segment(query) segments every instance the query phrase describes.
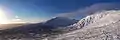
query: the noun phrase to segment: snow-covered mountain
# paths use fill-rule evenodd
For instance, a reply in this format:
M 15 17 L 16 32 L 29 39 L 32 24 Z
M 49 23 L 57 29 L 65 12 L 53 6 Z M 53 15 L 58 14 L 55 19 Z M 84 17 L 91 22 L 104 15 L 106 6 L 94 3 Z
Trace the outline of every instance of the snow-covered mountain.
M 120 22 L 120 10 L 110 10 L 112 11 L 108 11 L 96 12 L 95 14 L 87 16 L 84 18 L 80 20 L 76 23 L 69 26 L 65 27 L 67 25 L 62 25 L 60 24 L 69 23 L 69 22 L 72 23 L 72 22 L 69 21 L 68 18 L 58 17 L 52 19 L 47 21 L 48 22 L 35 24 L 27 25 L 26 25 L 24 29 L 24 27 L 20 28 L 16 28 L 12 30 L 6 31 L 8 32 L 4 31 L 3 31 L 4 33 L 2 34 L 0 33 L 1 34 L 0 39 L 5 40 L 6 38 L 6 40 L 14 38 L 14 39 L 19 40 L 16 38 L 19 38 L 21 40 L 29 39 L 30 40 L 120 40 L 120 24 L 119 26 Z M 60 28 L 60 30 L 56 29 L 59 31 L 52 31 L 48 29 L 51 29 L 52 25 L 55 25 L 52 27 L 59 27 L 63 26 L 64 27 Z M 64 30 L 61 31 L 61 29 L 62 29 Z M 66 20 L 68 21 L 63 21 Z M 17 30 L 20 29 L 22 30 Z M 47 25 L 44 25 L 45 24 Z M 31 33 L 32 32 L 34 33 Z
M 80 29 L 87 26 L 99 26 L 108 24 L 113 22 L 118 21 L 119 18 L 119 15 L 117 14 L 120 14 L 118 10 L 117 12 L 113 10 L 111 11 L 105 11 L 97 12 L 92 15 L 87 16 L 84 18 L 80 20 L 76 23 L 67 27 L 66 29 L 70 30 Z M 117 16 L 118 18 L 116 18 Z M 93 23 L 94 23 L 94 24 L 93 25 Z M 70 29 L 68 29 L 68 28 L 69 28 Z
M 70 27 L 78 29 L 78 30 L 73 31 L 68 33 L 63 34 L 50 37 L 49 37 L 45 39 L 52 40 L 120 40 L 120 24 L 119 26 L 120 22 L 120 10 L 114 10 L 116 11 L 112 10 L 111 11 L 107 11 L 97 12 L 97 14 L 94 14 L 86 17 L 82 19 L 77 23 L 76 23 L 72 25 L 68 27 Z

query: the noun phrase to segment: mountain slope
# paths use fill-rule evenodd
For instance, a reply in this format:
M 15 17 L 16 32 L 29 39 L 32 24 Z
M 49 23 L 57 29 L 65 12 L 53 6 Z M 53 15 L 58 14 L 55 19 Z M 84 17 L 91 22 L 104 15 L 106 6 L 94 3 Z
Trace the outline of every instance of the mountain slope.
M 120 11 L 106 11 L 102 12 L 97 12 L 101 14 L 95 14 L 88 16 L 85 18 L 82 19 L 83 20 L 84 19 L 84 21 L 81 21 L 81 20 L 76 24 L 73 25 L 72 27 L 76 28 L 76 27 L 77 26 L 77 27 L 81 28 L 82 26 L 82 29 L 79 29 L 75 31 L 70 32 L 65 34 L 59 35 L 55 37 L 55 36 L 47 38 L 49 40 L 120 40 L 120 24 L 119 26 L 120 22 L 120 17 L 119 19 L 120 15 Z M 84 25 L 81 26 L 82 22 Z M 89 19 L 91 20 L 86 20 Z M 75 25 L 76 25 L 76 26 L 73 26 Z
M 46 25 L 56 27 L 65 27 L 73 24 L 79 21 L 77 20 L 64 17 L 57 17 L 55 18 L 54 18 L 50 20 L 49 20 L 44 24 Z
M 66 29 L 71 30 L 74 30 L 82 28 L 89 25 L 90 27 L 90 25 L 93 26 L 100 26 L 106 24 L 107 24 L 118 21 L 119 18 L 120 20 L 119 16 L 119 12 L 113 11 L 103 11 L 101 12 L 96 12 L 95 14 L 91 15 L 88 16 L 82 19 L 76 23 L 67 27 Z M 115 13 L 115 14 L 114 15 L 114 13 Z M 93 23 L 94 23 L 94 24 L 93 25 Z M 70 29 L 68 29 L 68 28 L 69 28 Z
M 59 31 L 55 32 L 57 31 L 53 31 L 53 29 L 58 29 L 56 28 L 61 27 L 62 28 L 75 23 L 76 22 L 78 21 L 76 20 L 62 17 L 58 17 L 54 18 L 50 20 L 48 20 L 48 21 L 44 23 L 30 24 L 25 25 L 17 27 L 12 27 L 14 28 L 4 30 L 0 30 L 0 36 L 1 34 L 0 39 L 5 40 L 9 40 L 9 39 L 13 40 L 13 38 L 17 40 L 19 40 L 16 38 L 21 38 L 22 39 L 22 38 L 31 39 L 32 40 L 33 38 L 37 38 L 35 40 L 38 38 L 41 39 L 48 36 L 56 34 L 57 34 L 61 33 Z M 24 39 L 22 40 L 26 40 Z M 8 27 L 9 27 L 9 26 L 8 25 Z
M 19 29 L 23 31 L 29 31 L 30 30 L 34 32 L 40 32 L 40 31 L 44 32 L 48 31 L 46 32 L 52 31 L 52 29 L 58 29 L 59 27 L 62 28 L 68 26 L 77 22 L 77 20 L 73 19 L 66 18 L 62 17 L 58 17 L 54 18 L 45 22 L 46 23 L 40 23 L 27 25 L 23 27 L 19 27 L 14 29 L 17 30 Z

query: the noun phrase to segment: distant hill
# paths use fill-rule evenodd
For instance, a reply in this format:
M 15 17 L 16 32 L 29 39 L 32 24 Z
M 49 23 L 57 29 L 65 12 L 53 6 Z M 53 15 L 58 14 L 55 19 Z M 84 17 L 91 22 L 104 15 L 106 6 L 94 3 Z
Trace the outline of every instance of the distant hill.
M 6 30 L 0 30 L 0 35 L 2 35 L 1 38 L 2 36 L 7 36 L 11 38 L 11 36 L 8 36 L 8 35 L 14 35 L 16 39 L 18 37 L 19 38 L 21 35 L 23 39 L 24 37 L 33 38 L 33 37 L 36 37 L 35 35 L 39 35 L 40 38 L 42 38 L 42 37 L 47 37 L 47 36 L 50 36 L 51 34 L 57 34 L 60 33 L 60 31 L 57 32 L 57 31 L 53 31 L 53 29 L 56 29 L 60 27 L 63 28 L 73 24 L 77 22 L 77 20 L 74 19 L 64 18 L 64 17 L 56 17 L 56 18 L 51 19 L 47 21 L 45 23 L 36 23 L 36 24 L 22 24 L 21 26 L 18 26 L 18 25 L 13 25 L 12 23 L 11 25 L 15 26 L 15 27 L 12 27 L 10 29 L 6 29 Z M 10 27 L 10 24 L 6 24 L 7 25 L 7 27 Z M 19 36 L 17 36 L 18 34 Z M 31 34 L 31 33 L 33 33 Z M 20 35 L 19 34 L 20 34 Z M 34 36 L 33 35 L 34 35 Z M 14 37 L 13 37 L 14 38 Z
M 50 20 L 49 20 L 43 25 L 47 25 L 55 27 L 65 27 L 73 24 L 77 22 L 78 20 L 68 18 L 64 17 L 57 17 L 55 18 L 54 18 Z

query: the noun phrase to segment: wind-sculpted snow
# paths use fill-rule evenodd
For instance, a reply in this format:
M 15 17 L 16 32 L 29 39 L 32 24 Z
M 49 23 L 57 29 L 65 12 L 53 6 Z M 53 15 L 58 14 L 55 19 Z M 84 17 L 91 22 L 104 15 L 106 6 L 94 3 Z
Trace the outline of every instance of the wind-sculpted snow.
M 120 24 L 119 26 L 120 22 L 120 11 L 119 10 L 117 11 L 108 11 L 98 12 L 98 14 L 94 14 L 86 17 L 87 18 L 84 18 L 77 23 L 71 26 L 73 27 L 77 27 L 82 28 L 74 31 L 71 31 L 71 32 L 59 35 L 55 37 L 56 36 L 52 37 L 45 38 L 48 40 L 120 40 Z

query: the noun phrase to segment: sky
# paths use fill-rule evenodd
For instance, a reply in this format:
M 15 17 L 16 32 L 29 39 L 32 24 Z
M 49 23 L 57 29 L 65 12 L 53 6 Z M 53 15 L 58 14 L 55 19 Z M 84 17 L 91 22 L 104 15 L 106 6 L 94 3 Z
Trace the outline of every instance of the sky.
M 120 0 L 0 0 L 0 9 L 1 7 L 2 11 L 6 12 L 4 14 L 7 18 L 9 21 L 17 21 L 15 20 L 20 21 L 29 22 L 33 23 L 31 22 L 41 22 L 47 20 L 48 20 L 54 17 L 59 17 L 57 16 L 62 17 L 68 17 L 72 18 L 79 19 L 85 16 L 93 13 L 97 11 L 106 10 L 114 10 L 118 9 L 116 10 L 120 9 L 120 5 L 118 4 L 120 4 Z

